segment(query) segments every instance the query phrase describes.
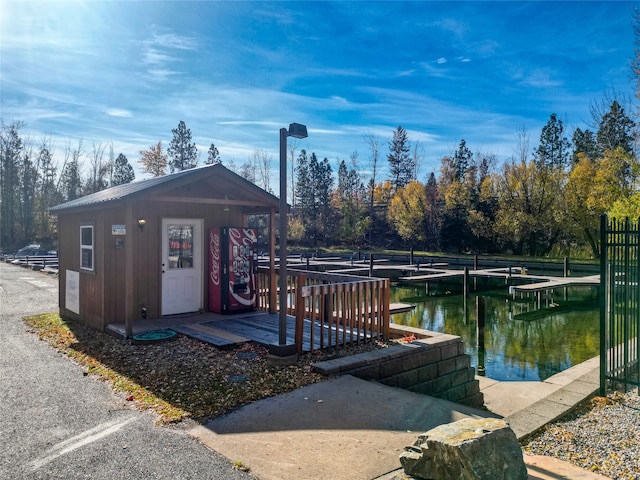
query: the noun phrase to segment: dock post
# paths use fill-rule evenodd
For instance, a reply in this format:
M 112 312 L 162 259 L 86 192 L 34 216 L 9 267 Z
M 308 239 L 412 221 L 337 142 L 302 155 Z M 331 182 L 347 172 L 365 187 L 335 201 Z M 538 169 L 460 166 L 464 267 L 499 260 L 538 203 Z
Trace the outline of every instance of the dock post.
M 310 259 L 308 255 L 306 258 L 306 269 L 307 271 L 310 270 Z
M 569 277 L 570 273 L 569 268 L 569 261 L 568 257 L 564 257 L 564 265 L 563 269 L 564 277 Z M 563 289 L 563 297 L 564 301 L 568 301 L 568 288 L 565 286 Z
M 409 265 L 414 265 L 414 250 L 412 246 L 410 249 L 410 252 Z
M 476 253 L 474 256 L 473 267 L 474 271 L 476 271 L 477 273 L 478 267 L 478 256 Z M 474 275 L 473 280 L 473 287 L 474 291 L 477 291 L 478 290 L 477 283 L 477 276 Z
M 484 376 L 485 372 L 485 337 L 484 333 L 485 325 L 485 306 L 484 297 L 480 296 L 476 296 L 476 308 L 477 330 L 478 363 L 478 375 Z
M 373 277 L 373 273 L 374 267 L 373 269 L 374 264 L 373 255 L 371 252 L 369 260 L 369 277 Z
M 467 300 L 469 289 L 469 268 L 465 266 L 464 268 L 463 281 L 463 288 L 464 310 L 466 314 Z M 466 317 L 465 320 L 466 322 Z

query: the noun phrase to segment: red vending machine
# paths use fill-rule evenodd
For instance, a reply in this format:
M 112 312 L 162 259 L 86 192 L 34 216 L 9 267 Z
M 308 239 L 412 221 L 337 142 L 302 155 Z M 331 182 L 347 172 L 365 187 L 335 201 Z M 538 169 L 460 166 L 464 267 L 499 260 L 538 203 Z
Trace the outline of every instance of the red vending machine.
M 218 313 L 228 313 L 253 310 L 256 302 L 256 288 L 254 246 L 256 239 L 256 232 L 252 229 L 224 227 L 209 228 L 209 310 Z

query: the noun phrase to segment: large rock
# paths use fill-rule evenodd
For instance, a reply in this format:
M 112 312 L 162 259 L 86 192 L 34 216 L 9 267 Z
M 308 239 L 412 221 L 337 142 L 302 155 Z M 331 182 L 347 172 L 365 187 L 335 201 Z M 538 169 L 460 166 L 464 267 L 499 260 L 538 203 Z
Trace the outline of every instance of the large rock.
M 491 418 L 485 419 L 473 419 L 470 418 L 439 426 L 419 436 L 413 446 L 406 447 L 400 458 L 405 474 L 421 479 L 436 480 L 527 480 L 528 476 L 521 449 L 515 434 L 504 420 Z

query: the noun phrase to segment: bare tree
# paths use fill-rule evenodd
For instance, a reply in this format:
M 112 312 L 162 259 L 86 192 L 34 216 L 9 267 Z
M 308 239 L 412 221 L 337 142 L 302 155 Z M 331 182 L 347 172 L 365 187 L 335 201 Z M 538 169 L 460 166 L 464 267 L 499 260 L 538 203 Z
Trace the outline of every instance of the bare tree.
M 273 157 L 265 150 L 255 149 L 250 158 L 249 159 L 249 163 L 253 166 L 254 174 L 254 182 L 265 190 L 270 191 L 271 164 Z
M 514 153 L 513 162 L 517 161 L 521 163 L 524 163 L 528 161 L 530 145 L 529 147 L 529 136 L 524 126 L 516 133 L 516 145 L 514 149 Z
M 425 157 L 425 153 L 423 145 L 418 141 L 416 141 L 413 146 L 413 148 L 411 153 L 412 157 L 412 161 L 414 168 L 413 176 L 413 180 L 417 180 L 420 168 Z
M 109 163 L 104 161 L 104 153 L 107 147 L 100 142 L 96 143 L 95 140 L 92 144 L 92 150 L 91 155 L 89 158 L 90 168 L 85 190 L 86 194 L 94 193 L 103 190 L 107 187 L 111 169 Z
M 371 132 L 363 136 L 364 140 L 368 144 L 370 149 L 371 171 L 371 177 L 369 183 L 370 223 L 371 227 L 369 229 L 369 245 L 372 241 L 372 230 L 374 215 L 374 197 L 376 182 L 377 167 L 379 154 L 379 139 Z
M 79 139 L 78 144 L 76 148 L 72 148 L 70 140 L 67 140 L 65 147 L 64 160 L 61 174 L 58 180 L 59 185 L 58 190 L 62 192 L 64 199 L 68 201 L 73 200 L 81 196 L 82 192 L 82 186 L 81 175 L 82 165 L 81 158 L 84 153 L 84 146 L 83 139 Z

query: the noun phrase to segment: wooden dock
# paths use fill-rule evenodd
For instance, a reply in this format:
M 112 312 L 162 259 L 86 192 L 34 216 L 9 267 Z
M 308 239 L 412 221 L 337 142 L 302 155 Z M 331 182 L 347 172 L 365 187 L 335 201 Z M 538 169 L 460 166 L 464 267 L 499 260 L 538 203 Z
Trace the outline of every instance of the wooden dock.
M 257 311 L 244 313 L 225 315 L 208 312 L 173 318 L 134 321 L 134 334 L 157 330 L 170 329 L 190 337 L 222 348 L 230 347 L 251 341 L 267 346 L 279 344 L 279 315 Z M 342 345 L 345 340 L 348 344 L 352 333 L 349 328 L 333 325 L 330 329 L 324 324 L 322 336 L 325 344 L 324 348 Z M 303 352 L 311 352 L 311 321 L 305 318 L 305 325 L 303 341 Z M 287 320 L 287 327 L 286 332 L 287 344 L 295 344 L 295 317 L 288 315 Z M 125 323 L 107 325 L 107 331 L 125 338 Z M 316 322 L 314 326 L 314 350 L 320 349 L 320 325 Z M 371 335 L 367 333 L 366 338 L 371 339 Z M 406 304 L 401 305 L 414 307 Z
M 558 277 L 543 275 L 528 274 L 521 268 L 504 268 L 469 270 L 468 277 L 501 278 L 507 282 L 511 280 L 534 282 L 525 284 L 509 286 L 509 293 L 515 296 L 516 293 L 530 293 L 541 292 L 565 287 L 578 286 L 599 286 L 600 282 L 600 275 L 594 275 L 582 277 Z M 401 277 L 400 280 L 407 282 L 428 282 L 434 280 L 452 279 L 453 278 L 464 277 L 466 271 L 462 270 L 428 269 L 423 269 L 424 274 Z

